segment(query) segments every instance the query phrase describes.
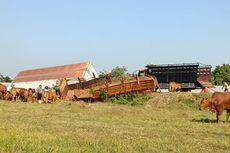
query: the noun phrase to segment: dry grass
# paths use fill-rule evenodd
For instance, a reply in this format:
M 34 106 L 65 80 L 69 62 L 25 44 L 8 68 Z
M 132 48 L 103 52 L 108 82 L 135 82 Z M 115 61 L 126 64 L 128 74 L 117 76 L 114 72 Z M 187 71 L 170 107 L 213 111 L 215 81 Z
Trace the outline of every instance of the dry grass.
M 230 149 L 230 122 L 222 122 L 225 120 L 223 116 L 220 124 L 213 123 L 215 115 L 208 111 L 200 112 L 198 109 L 198 104 L 201 98 L 200 95 L 188 93 L 161 93 L 163 94 L 154 93 L 146 104 L 142 106 L 138 106 L 120 105 L 108 103 L 95 103 L 97 104 L 63 102 L 55 104 L 42 104 L 12 103 L 0 101 L 0 151 L 5 153 L 9 152 L 84 152 L 101 153 L 116 152 L 125 153 L 129 152 L 136 153 L 140 152 L 159 153 L 171 152 L 180 153 L 195 153 L 200 152 L 205 153 L 216 152 L 227 153 Z

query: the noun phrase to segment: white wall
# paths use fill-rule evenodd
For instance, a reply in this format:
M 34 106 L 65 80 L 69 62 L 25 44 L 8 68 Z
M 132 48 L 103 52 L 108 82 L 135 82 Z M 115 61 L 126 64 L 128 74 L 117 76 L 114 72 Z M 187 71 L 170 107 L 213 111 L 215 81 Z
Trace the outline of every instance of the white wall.
M 17 88 L 26 88 L 24 89 L 32 88 L 36 88 L 34 89 L 38 88 L 39 85 L 42 85 L 43 89 L 45 86 L 52 87 L 53 83 L 55 86 L 57 79 L 54 80 L 46 80 L 40 81 L 26 82 L 22 82 L 14 83 L 14 86 Z
M 93 73 L 94 73 L 97 79 L 98 75 L 96 71 L 91 62 L 90 63 L 90 64 L 85 74 L 84 78 L 86 81 L 90 80 L 94 78 Z

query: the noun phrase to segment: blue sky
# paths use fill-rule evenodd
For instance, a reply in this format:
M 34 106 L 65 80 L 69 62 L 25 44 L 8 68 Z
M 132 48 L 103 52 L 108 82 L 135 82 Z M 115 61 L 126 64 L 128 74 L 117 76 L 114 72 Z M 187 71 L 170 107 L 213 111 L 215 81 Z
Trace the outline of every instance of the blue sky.
M 152 63 L 157 64 L 199 62 L 210 64 L 214 66 L 230 62 L 230 0 L 194 0 L 190 1 L 180 0 L 96 0 L 33 0 L 0 0 L 0 50 L 1 56 L 0 73 L 14 77 L 18 71 L 27 69 L 76 63 L 84 61 L 92 61 L 98 72 L 104 70 L 110 70 L 116 66 L 126 66 L 130 72 L 143 68 L 147 64 Z

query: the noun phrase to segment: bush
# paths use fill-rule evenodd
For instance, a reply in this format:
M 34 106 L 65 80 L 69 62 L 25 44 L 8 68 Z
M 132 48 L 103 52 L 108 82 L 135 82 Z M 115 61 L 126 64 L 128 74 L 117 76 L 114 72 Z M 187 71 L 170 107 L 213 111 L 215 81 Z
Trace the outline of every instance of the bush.
M 99 97 L 100 95 L 100 99 L 104 102 L 107 102 L 109 99 L 107 92 L 101 89 L 100 92 Z
M 113 68 L 110 74 L 111 77 L 113 78 L 117 78 L 124 77 L 126 75 L 127 71 L 126 67 L 122 66 L 124 67 L 120 67 L 116 66 L 118 67 Z
M 133 93 L 129 93 L 131 94 L 126 94 L 120 95 L 110 98 L 110 101 L 113 103 L 120 104 L 133 105 L 131 106 L 138 105 L 142 105 L 146 103 L 150 98 L 146 93 L 141 94 Z

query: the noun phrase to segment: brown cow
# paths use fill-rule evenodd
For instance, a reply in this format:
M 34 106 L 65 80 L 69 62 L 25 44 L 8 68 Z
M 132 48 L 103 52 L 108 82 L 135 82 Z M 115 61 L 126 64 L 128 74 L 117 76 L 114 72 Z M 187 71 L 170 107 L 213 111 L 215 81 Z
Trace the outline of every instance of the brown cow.
M 5 93 L 6 95 L 7 90 L 6 86 L 2 84 L 0 84 L 0 100 L 3 100 L 4 98 Z
M 169 85 L 169 89 L 170 93 L 172 91 L 177 91 L 181 90 L 181 84 L 179 84 L 175 82 L 170 82 Z
M 21 88 L 16 88 L 14 87 L 10 90 L 12 91 L 10 91 L 13 96 L 13 100 L 16 101 L 18 98 L 19 100 L 19 92 Z
M 19 92 L 19 99 L 23 102 L 27 102 L 28 94 L 28 90 L 23 88 L 21 88 Z
M 49 90 L 45 91 L 47 90 L 44 91 L 43 96 L 43 100 L 45 103 L 49 103 L 53 102 L 57 100 L 57 96 L 55 92 L 53 92 L 50 88 Z
M 0 83 L 0 91 L 6 91 L 7 90 L 6 86 Z
M 18 99 L 24 102 L 28 101 L 27 100 L 27 96 L 28 92 L 27 89 L 21 88 L 17 88 L 13 87 L 11 90 L 11 94 L 13 95 L 14 102 L 15 101 Z
M 36 93 L 35 89 L 29 88 L 26 94 L 28 95 L 26 95 L 26 99 L 29 103 L 29 101 L 34 102 L 36 98 Z
M 13 100 L 13 94 L 12 96 L 11 92 L 7 91 L 5 95 L 4 96 L 4 100 L 11 101 Z
M 228 121 L 230 113 L 230 93 L 216 92 L 215 92 L 210 99 L 202 99 L 201 103 L 200 104 L 200 110 L 204 110 L 205 108 L 209 107 L 211 111 L 216 113 L 217 122 L 218 124 L 219 118 L 219 117 L 225 109 L 226 111 L 227 109 L 227 115 L 226 120 Z

